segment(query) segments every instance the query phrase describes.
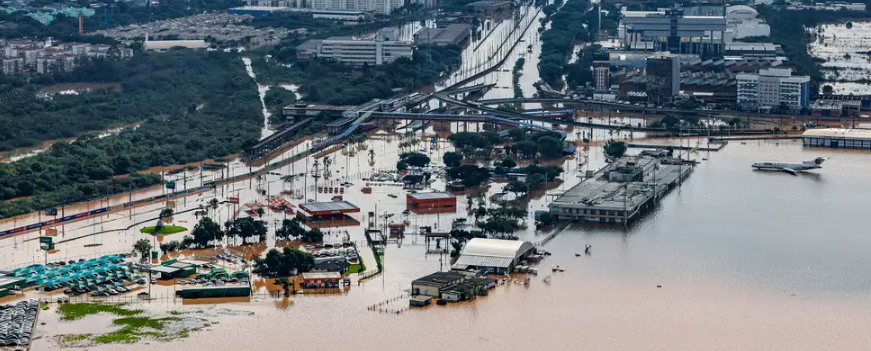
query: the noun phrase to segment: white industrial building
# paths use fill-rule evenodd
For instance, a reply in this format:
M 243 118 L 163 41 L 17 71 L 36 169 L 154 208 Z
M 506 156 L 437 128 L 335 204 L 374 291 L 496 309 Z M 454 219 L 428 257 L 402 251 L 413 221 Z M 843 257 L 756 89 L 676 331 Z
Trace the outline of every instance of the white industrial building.
M 810 129 L 805 131 L 802 135 L 803 146 L 810 147 L 845 148 L 864 149 L 871 149 L 871 129 L 858 129 L 822 128 L 820 129 Z
M 666 51 L 677 54 L 698 54 L 704 57 L 713 56 L 721 56 L 724 49 L 724 41 L 726 29 L 726 18 L 722 16 L 686 16 L 683 9 L 671 9 L 663 11 L 620 11 L 623 17 L 618 28 L 618 35 L 625 47 L 631 50 L 644 50 L 662 52 Z
M 732 40 L 750 37 L 766 37 L 770 36 L 770 27 L 764 20 L 757 18 L 758 12 L 749 6 L 741 5 L 726 7 L 727 29 L 725 35 L 725 41 L 729 44 Z
M 339 62 L 356 65 L 361 65 L 365 64 L 374 65 L 388 64 L 402 57 L 411 57 L 413 53 L 413 43 L 409 41 L 398 41 L 399 32 L 398 28 L 386 28 L 379 31 L 374 40 L 361 40 L 351 37 L 332 37 L 324 40 L 317 45 L 317 57 L 332 59 Z
M 209 44 L 203 40 L 158 40 L 160 41 L 149 40 L 148 40 L 147 36 L 142 48 L 146 51 L 153 51 L 164 52 L 175 47 L 179 47 L 191 49 L 204 49 L 209 48 Z
M 504 274 L 510 272 L 513 268 L 530 255 L 535 252 L 535 247 L 531 242 L 525 241 L 492 239 L 484 238 L 473 238 L 465 246 L 456 262 L 452 267 L 453 270 L 469 270 L 482 271 L 488 274 Z
M 810 76 L 792 76 L 792 70 L 788 68 L 770 68 L 760 70 L 758 74 L 736 74 L 737 84 L 737 101 L 739 105 L 754 108 L 773 108 L 785 103 L 791 110 L 799 110 L 809 106 L 810 92 Z

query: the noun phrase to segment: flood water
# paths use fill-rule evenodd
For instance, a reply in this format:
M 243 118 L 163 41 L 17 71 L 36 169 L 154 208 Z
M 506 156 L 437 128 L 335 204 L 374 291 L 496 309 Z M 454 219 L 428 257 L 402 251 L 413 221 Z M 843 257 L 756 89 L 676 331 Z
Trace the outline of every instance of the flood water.
M 871 170 L 867 152 L 803 148 L 796 142 L 751 142 L 731 144 L 717 152 L 690 154 L 694 160 L 706 158 L 683 186 L 663 198 L 659 208 L 628 228 L 573 225 L 543 247 L 554 254 L 540 264 L 541 271 L 529 287 L 512 284 L 497 287 L 489 296 L 462 304 L 407 311 L 398 315 L 368 311 L 366 307 L 404 293 L 412 280 L 439 269 L 439 255 L 426 255 L 422 242 L 408 237 L 401 247 L 391 243 L 385 251 L 384 274 L 359 286 L 353 283 L 347 295 L 296 296 L 284 303 L 282 298 L 260 297 L 249 303 L 221 304 L 221 308 L 254 312 L 254 316 L 214 316 L 221 323 L 166 346 L 180 350 L 236 350 L 241 336 L 246 347 L 269 349 L 278 341 L 293 342 L 296 346 L 317 349 L 353 346 L 366 350 L 388 347 L 436 350 L 469 346 L 487 350 L 545 347 L 559 350 L 585 347 L 600 350 L 657 349 L 753 350 L 764 349 L 802 349 L 825 350 L 864 349 L 871 337 L 859 331 L 871 326 L 869 307 L 871 245 L 862 230 L 864 222 L 857 212 L 871 203 L 865 175 Z M 404 208 L 404 199 L 390 199 L 386 194 L 403 194 L 400 189 L 375 187 L 372 196 L 359 193 L 361 182 L 346 190 L 346 199 L 360 206 L 364 213 L 375 209 L 396 213 Z M 748 165 L 759 160 L 800 161 L 818 156 L 831 157 L 825 168 L 815 173 L 796 176 L 780 173 L 752 171 Z M 376 151 L 375 167 L 396 162 L 395 140 L 375 135 L 368 142 Z M 448 226 L 452 218 L 465 215 L 467 201 L 460 195 L 457 214 L 411 215 L 412 224 Z M 128 248 L 141 235 L 130 233 L 98 236 L 108 251 L 116 240 L 125 240 Z M 565 161 L 567 188 L 586 169 L 574 160 Z M 147 350 L 155 345 L 108 345 L 91 350 Z M 352 173 L 373 168 L 359 157 L 344 161 Z M 194 308 L 160 300 L 147 308 L 161 310 Z M 566 273 L 554 273 L 550 285 L 541 280 L 552 264 L 566 268 Z M 590 149 L 590 168 L 605 164 L 598 147 Z M 536 240 L 545 234 L 526 229 L 517 233 L 521 240 Z M 530 203 L 530 210 L 543 208 L 546 202 L 541 193 Z M 361 227 L 348 227 L 353 240 L 363 240 Z M 387 304 L 384 308 L 399 310 L 407 306 L 405 299 Z M 593 247 L 591 256 L 574 257 L 587 243 Z M 436 343 L 421 344 L 421 338 L 447 334 Z M 50 324 L 41 328 L 45 335 L 56 333 Z M 443 148 L 431 153 L 434 159 L 450 147 L 440 144 Z M 336 153 L 335 167 L 343 165 L 342 153 Z M 494 182 L 489 192 L 496 192 L 504 185 Z M 271 223 L 271 212 L 264 219 Z
M 813 57 L 825 60 L 822 64 L 824 76 L 828 81 L 821 83 L 821 90 L 823 85 L 831 85 L 835 94 L 852 94 L 859 95 L 871 93 L 871 84 L 866 83 L 871 79 L 871 70 L 869 66 L 871 59 L 871 22 L 853 22 L 852 28 L 848 29 L 845 23 L 820 25 L 814 28 L 815 40 L 809 46 L 809 52 Z
M 295 296 L 288 300 L 258 295 L 249 303 L 224 303 L 210 308 L 254 313 L 219 313 L 208 316 L 219 323 L 186 338 L 159 345 L 102 345 L 88 350 L 150 350 L 157 346 L 175 350 L 237 350 L 243 348 L 272 350 L 283 344 L 314 350 L 329 350 L 352 347 L 362 350 L 402 349 L 431 350 L 459 349 L 648 350 L 859 350 L 869 348 L 871 269 L 871 242 L 866 238 L 861 210 L 871 205 L 869 152 L 804 148 L 794 141 L 762 142 L 731 143 L 718 152 L 691 153 L 689 157 L 701 162 L 685 184 L 663 198 L 659 207 L 629 227 L 572 224 L 542 248 L 554 253 L 539 265 L 540 273 L 529 286 L 508 284 L 475 301 L 388 314 L 370 311 L 367 307 L 406 293 L 412 280 L 440 269 L 440 255 L 427 255 L 422 240 L 414 236 L 385 248 L 384 274 L 358 285 L 355 277 L 348 294 Z M 293 195 L 282 195 L 296 205 L 308 199 L 327 201 L 335 194 L 317 193 L 312 176 L 287 183 L 280 176 L 313 171 L 318 161 L 319 186 L 339 187 L 341 182 L 350 181 L 343 198 L 362 208 L 354 217 L 363 224 L 345 228 L 353 241 L 362 241 L 367 211 L 398 214 L 406 207 L 402 187 L 373 185 L 373 194 L 362 195 L 363 180 L 379 169 L 394 169 L 400 153 L 400 139 L 421 141 L 413 150 L 423 149 L 438 167 L 445 152 L 454 150 L 444 138 L 451 131 L 483 129 L 475 123 L 454 123 L 439 131 L 430 127 L 406 137 L 404 129 L 371 132 L 368 141 L 295 161 L 260 179 L 246 179 L 174 201 L 177 214 L 212 199 L 239 195 L 241 204 L 266 200 L 254 190 L 263 188 L 272 196 L 291 190 Z M 76 239 L 58 245 L 59 252 L 49 255 L 49 261 L 128 251 L 137 239 L 152 237 L 139 233 L 140 228 L 151 225 L 165 201 L 62 226 L 55 240 Z M 39 231 L 0 240 L 1 267 L 10 268 L 44 261 L 36 239 Z M 598 145 L 560 162 L 565 170 L 562 183 L 549 184 L 547 191 L 562 191 L 577 183 L 584 172 L 602 167 L 606 163 Z M 262 163 L 249 165 L 234 159 L 224 171 L 194 171 L 168 176 L 182 191 L 212 180 L 262 168 Z M 818 156 L 831 157 L 822 170 L 796 176 L 775 172 L 753 172 L 749 165 L 756 161 L 808 161 Z M 447 230 L 454 218 L 470 218 L 467 195 L 460 193 L 456 213 L 408 216 L 411 231 L 424 224 Z M 72 329 L 69 325 L 46 318 L 47 325 L 37 326 L 33 349 L 57 349 L 50 336 L 67 333 L 98 332 Z M 153 285 L 158 301 L 135 305 L 161 313 L 199 309 L 171 299 L 173 286 Z M 268 210 L 262 219 L 269 225 L 268 243 L 249 247 L 248 252 L 262 252 L 274 245 L 274 227 L 285 215 Z M 309 148 L 312 141 L 304 140 L 271 155 L 265 164 L 287 160 Z M 160 187 L 108 199 L 111 205 L 167 192 Z M 514 56 L 488 79 L 510 87 Z M 548 198 L 543 191 L 532 194 L 527 222 L 532 228 L 532 211 L 546 208 Z M 220 223 L 244 212 L 224 203 L 210 215 Z M 521 81 L 525 96 L 536 77 L 528 59 Z M 192 229 L 197 219 L 189 212 L 175 215 L 174 223 Z M 522 240 L 536 241 L 549 233 L 525 229 L 515 233 Z M 0 222 L 0 228 L 38 221 L 38 214 Z M 704 138 L 687 140 L 655 140 L 650 143 L 704 145 Z M 537 58 L 536 28 L 534 22 L 525 35 Z M 70 214 L 105 204 L 97 201 L 66 208 Z M 565 268 L 565 273 L 554 273 L 550 284 L 542 280 L 553 264 Z M 513 89 L 493 89 L 486 97 L 513 97 Z M 403 311 L 408 300 L 398 299 L 380 307 Z M 611 135 L 597 129 L 593 136 L 595 146 Z M 491 183 L 486 194 L 499 193 L 505 184 Z M 360 250 L 365 263 L 374 266 L 371 251 Z M 575 257 L 587 245 L 592 245 L 592 255 Z M 108 325 L 108 318 L 94 317 L 93 325 Z M 513 52 L 503 54 L 518 55 L 527 50 L 524 42 Z M 186 232 L 162 237 L 162 241 L 180 239 Z M 479 49 L 485 57 L 494 53 L 484 44 Z M 267 282 L 253 282 L 260 294 Z M 444 189 L 444 180 L 438 180 L 431 188 Z M 579 130 L 567 129 L 571 141 Z M 329 171 L 324 170 L 325 155 L 330 161 Z M 470 60 L 469 72 L 474 72 L 475 61 Z M 497 24 L 493 39 L 502 33 Z

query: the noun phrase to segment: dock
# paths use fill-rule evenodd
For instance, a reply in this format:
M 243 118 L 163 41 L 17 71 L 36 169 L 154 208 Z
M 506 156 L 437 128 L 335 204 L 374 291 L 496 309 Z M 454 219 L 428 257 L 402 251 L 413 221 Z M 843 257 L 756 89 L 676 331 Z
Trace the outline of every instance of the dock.
M 670 162 L 663 162 L 659 159 L 651 157 L 624 157 L 601 169 L 585 180 L 570 189 L 548 205 L 549 212 L 564 220 L 611 223 L 628 223 L 646 210 L 654 207 L 659 199 L 686 179 L 693 172 L 693 165 L 677 160 Z M 663 161 L 672 161 L 670 158 Z

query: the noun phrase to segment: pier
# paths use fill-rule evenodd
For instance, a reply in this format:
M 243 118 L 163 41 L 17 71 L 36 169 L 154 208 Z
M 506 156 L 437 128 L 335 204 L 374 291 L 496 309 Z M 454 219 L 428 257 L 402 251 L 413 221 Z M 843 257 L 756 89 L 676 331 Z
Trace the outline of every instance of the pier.
M 693 170 L 693 164 L 687 164 L 678 160 L 666 159 L 665 163 L 654 157 L 624 157 L 594 173 L 592 177 L 586 179 L 566 192 L 548 205 L 549 211 L 560 219 L 565 220 L 626 224 L 644 211 L 653 207 L 659 199 L 686 179 Z

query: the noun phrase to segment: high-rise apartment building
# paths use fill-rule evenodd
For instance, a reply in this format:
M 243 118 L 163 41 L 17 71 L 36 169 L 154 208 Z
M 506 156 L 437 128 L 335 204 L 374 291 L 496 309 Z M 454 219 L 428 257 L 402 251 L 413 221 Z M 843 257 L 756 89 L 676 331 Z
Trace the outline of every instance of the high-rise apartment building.
M 610 65 L 609 61 L 593 61 L 593 75 L 594 87 L 598 90 L 604 90 L 609 88 L 610 84 Z

